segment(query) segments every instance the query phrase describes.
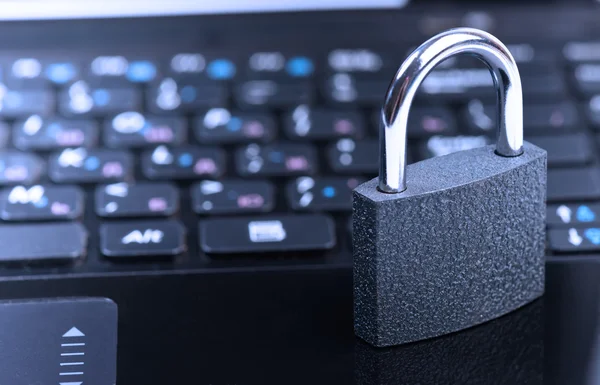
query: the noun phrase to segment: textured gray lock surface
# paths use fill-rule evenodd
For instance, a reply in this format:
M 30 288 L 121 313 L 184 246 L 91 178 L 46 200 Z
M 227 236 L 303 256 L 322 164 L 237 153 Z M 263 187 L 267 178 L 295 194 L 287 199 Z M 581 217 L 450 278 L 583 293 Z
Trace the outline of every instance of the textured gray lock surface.
M 400 194 L 385 194 L 377 190 L 377 178 L 355 188 L 353 199 L 354 283 L 355 331 L 358 336 L 375 346 L 389 346 L 429 338 L 456 331 L 490 320 L 514 310 L 542 295 L 544 290 L 545 204 L 546 192 L 546 151 L 526 142 L 523 155 L 510 158 L 495 155 L 493 145 L 418 162 L 407 167 L 407 190 Z

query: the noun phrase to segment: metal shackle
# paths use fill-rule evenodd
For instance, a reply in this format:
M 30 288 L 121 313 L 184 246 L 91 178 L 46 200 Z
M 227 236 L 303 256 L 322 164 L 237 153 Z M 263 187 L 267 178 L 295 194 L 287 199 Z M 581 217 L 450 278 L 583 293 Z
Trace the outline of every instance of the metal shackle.
M 523 109 L 521 80 L 516 63 L 505 45 L 489 33 L 471 28 L 456 28 L 441 33 L 430 39 L 414 50 L 400 66 L 387 91 L 381 113 L 380 136 L 380 168 L 378 190 L 387 193 L 400 193 L 406 189 L 406 153 L 407 125 L 410 108 L 416 92 L 419 86 L 431 70 L 444 60 L 460 54 L 469 54 L 482 60 L 490 70 L 497 93 L 497 103 L 498 119 L 496 153 L 502 156 L 511 157 L 523 154 Z

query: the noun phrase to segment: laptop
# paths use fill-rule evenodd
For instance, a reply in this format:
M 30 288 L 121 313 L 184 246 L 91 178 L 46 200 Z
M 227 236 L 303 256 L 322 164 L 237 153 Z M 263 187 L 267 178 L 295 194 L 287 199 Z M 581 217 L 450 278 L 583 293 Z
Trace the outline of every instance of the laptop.
M 356 376 L 361 363 L 386 362 L 360 347 L 352 332 L 351 190 L 378 174 L 376 112 L 393 75 L 409 51 L 437 32 L 465 25 L 489 31 L 506 43 L 518 63 L 523 82 L 525 139 L 548 150 L 548 289 L 539 326 L 550 318 L 553 338 L 546 353 L 556 384 L 583 384 L 597 373 L 597 350 L 591 347 L 597 318 L 597 263 L 600 252 L 600 168 L 597 161 L 600 115 L 600 10 L 594 1 L 447 2 L 394 0 L 246 1 L 142 1 L 0 0 L 0 381 L 3 385 L 38 384 L 80 385 L 194 383 L 203 384 L 346 383 L 372 377 Z M 409 118 L 409 161 L 413 162 L 494 142 L 494 91 L 485 66 L 460 57 L 443 63 L 424 81 Z M 532 322 L 536 310 L 516 324 Z M 508 375 L 505 383 L 526 383 Z M 445 383 L 466 383 L 448 376 Z M 416 354 L 399 354 L 403 361 Z

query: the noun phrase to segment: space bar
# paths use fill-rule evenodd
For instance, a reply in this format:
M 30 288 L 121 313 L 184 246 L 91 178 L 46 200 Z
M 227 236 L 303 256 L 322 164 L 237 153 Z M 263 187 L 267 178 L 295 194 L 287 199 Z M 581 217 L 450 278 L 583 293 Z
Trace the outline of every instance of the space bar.
M 80 223 L 53 223 L 48 224 L 6 225 L 0 226 L 0 262 L 58 261 L 69 261 L 80 257 L 85 254 L 87 239 L 87 232 Z
M 319 214 L 312 215 L 289 215 L 249 218 L 232 218 L 210 219 L 200 222 L 199 229 L 199 236 L 202 250 L 206 253 L 212 254 L 269 252 L 286 251 L 303 251 L 332 249 L 336 243 L 334 223 L 330 216 Z

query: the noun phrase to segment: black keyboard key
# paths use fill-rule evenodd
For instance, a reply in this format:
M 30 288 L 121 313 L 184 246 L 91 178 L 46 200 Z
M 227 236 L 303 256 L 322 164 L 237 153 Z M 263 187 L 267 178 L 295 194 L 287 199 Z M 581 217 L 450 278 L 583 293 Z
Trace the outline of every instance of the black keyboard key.
M 148 83 L 156 78 L 158 71 L 158 64 L 152 60 L 146 58 L 137 60 L 130 60 L 122 56 L 117 55 L 113 56 L 98 56 L 91 61 L 87 73 L 87 78 L 92 84 L 106 86 L 120 86 L 127 85 L 129 82 L 134 83 Z
M 62 85 L 67 84 L 78 78 L 81 71 L 80 65 L 74 61 L 52 60 L 46 63 L 44 67 L 44 72 L 43 76 L 49 81 L 57 85 Z
M 7 145 L 9 141 L 10 135 L 10 129 L 8 125 L 2 122 L 0 122 L 0 149 L 5 148 Z
M 579 94 L 585 96 L 591 96 L 600 93 L 600 63 L 587 63 L 575 66 L 572 71 L 572 75 L 575 87 Z
M 574 41 L 566 43 L 564 47 L 562 52 L 565 59 L 570 62 L 576 63 L 583 62 L 596 61 L 600 61 L 600 42 L 588 42 Z
M 325 215 L 317 214 L 313 215 L 288 215 L 247 218 L 235 218 L 209 219 L 201 221 L 199 225 L 199 237 L 202 250 L 209 254 L 248 253 L 301 251 L 328 250 L 334 247 L 336 243 L 335 227 L 332 219 Z
M 112 115 L 131 110 L 139 110 L 141 107 L 141 94 L 139 90 L 133 87 L 129 88 L 124 87 L 118 88 L 93 88 L 83 81 L 77 81 L 64 90 L 59 93 L 59 110 L 61 114 L 68 117 L 87 116 L 99 116 Z
M 129 111 L 120 114 L 105 122 L 104 131 L 104 141 L 107 146 L 115 148 L 136 148 L 162 144 L 178 145 L 185 142 L 187 135 L 187 127 L 185 118 L 171 117 L 161 117 L 145 116 L 137 112 Z
M 282 52 L 273 51 L 271 52 L 255 52 L 248 58 L 246 72 L 246 77 L 253 79 L 263 79 L 267 78 L 282 79 L 286 80 L 308 78 L 312 76 L 314 72 L 314 59 L 303 54 L 294 53 L 292 54 L 285 54 Z
M 175 186 L 169 183 L 147 183 L 143 182 L 132 184 L 122 182 L 98 187 L 97 186 L 95 196 L 95 210 L 97 215 L 103 217 L 126 217 L 149 216 L 169 216 L 177 212 L 179 208 L 179 192 Z
M 329 166 L 336 172 L 341 173 L 374 173 L 379 171 L 379 144 L 377 140 L 371 139 L 357 141 L 347 138 L 339 140 L 329 148 L 328 155 Z
M 433 157 L 441 156 L 460 151 L 468 150 L 484 146 L 491 143 L 490 137 L 483 136 L 458 136 L 452 137 L 434 136 L 428 139 L 421 148 L 421 158 L 425 159 Z
M 194 122 L 194 128 L 196 137 L 199 142 L 205 144 L 217 144 L 240 143 L 252 141 L 255 142 L 267 142 L 272 140 L 277 134 L 277 126 L 274 116 L 264 113 L 233 113 L 224 108 L 214 108 L 209 110 L 204 114 L 196 118 Z
M 0 218 L 6 221 L 46 220 L 69 219 L 79 218 L 83 213 L 83 192 L 77 186 L 67 186 L 37 185 L 29 187 L 20 185 L 0 191 Z
M 337 105 L 354 105 L 375 106 L 379 107 L 383 101 L 383 97 L 389 85 L 389 78 L 383 77 L 366 76 L 358 74 L 336 73 L 326 78 L 323 88 L 323 96 L 330 104 Z
M 561 253 L 588 252 L 595 252 L 600 251 L 600 228 L 596 227 L 571 227 L 573 228 L 555 229 L 548 230 L 549 249 Z
M 287 188 L 287 197 L 289 205 L 293 210 L 300 211 L 348 211 L 352 210 L 352 190 L 365 180 L 364 179 L 351 177 L 347 178 L 339 177 L 324 177 L 320 178 L 300 177 L 295 180 L 288 183 Z
M 149 220 L 145 221 L 140 221 L 121 223 L 109 223 L 103 224 L 100 228 L 100 247 L 103 255 L 112 258 L 129 258 L 153 256 L 174 256 L 180 254 L 186 250 L 185 235 L 185 229 L 178 221 L 172 220 Z
M 549 227 L 587 225 L 600 225 L 600 204 L 596 203 L 589 204 L 558 204 L 548 205 L 547 210 L 546 222 Z
M 229 180 L 217 181 L 207 180 L 199 183 L 192 187 L 191 191 L 194 211 L 199 214 L 229 214 L 253 212 L 268 212 L 272 210 L 274 206 L 274 187 L 272 183 L 267 181 L 241 180 Z
M 0 118 L 6 118 L 11 119 L 23 117 L 36 114 L 46 116 L 52 113 L 56 102 L 54 95 L 49 89 L 43 89 L 29 90 L 31 89 L 15 90 L 9 89 L 0 83 Z
M 152 113 L 179 112 L 194 112 L 200 109 L 222 106 L 226 104 L 228 95 L 226 85 L 215 81 L 203 80 L 197 81 L 185 79 L 176 80 L 172 78 L 165 78 L 159 83 L 148 90 L 147 95 L 147 107 Z
M 34 115 L 24 120 L 15 122 L 13 129 L 13 143 L 18 149 L 25 150 L 44 151 L 64 148 L 69 147 L 92 147 L 96 145 L 98 141 L 99 130 L 97 122 L 90 120 L 69 120 L 58 118 L 43 118 L 38 115 Z
M 187 146 L 172 148 L 162 145 L 152 150 L 146 151 L 142 156 L 142 167 L 145 176 L 151 179 L 191 179 L 205 177 L 219 177 L 224 173 L 226 165 L 225 160 L 225 153 L 222 149 L 214 147 L 197 147 Z
M 324 140 L 336 139 L 342 137 L 349 137 L 360 138 L 364 136 L 366 123 L 361 113 L 354 111 L 316 109 L 312 109 L 306 105 L 300 105 L 295 108 L 289 113 L 285 115 L 283 126 L 286 134 L 290 139 Z
M 567 133 L 577 128 L 581 123 L 578 111 L 575 105 L 569 102 L 563 102 L 561 103 L 535 104 L 526 104 L 524 107 L 523 125 L 526 136 L 533 135 L 548 135 L 562 133 Z M 496 108 L 492 105 L 482 105 L 480 101 L 474 100 L 468 104 L 463 114 L 466 118 L 466 122 L 471 132 L 478 134 L 487 133 L 491 135 L 495 135 L 496 121 Z
M 0 151 L 0 185 L 13 184 L 31 184 L 37 181 L 40 177 L 45 168 L 44 162 L 37 156 L 30 153 L 26 153 L 10 150 L 6 150 L 4 151 Z
M 36 262 L 51 261 L 70 262 L 79 259 L 85 255 L 87 243 L 87 232 L 81 224 L 72 222 L 66 223 L 33 224 L 15 225 L 0 225 L 0 262 Z
M 457 133 L 456 121 L 454 115 L 450 109 L 445 107 L 416 107 L 410 110 L 407 133 L 410 138 L 423 138 L 435 135 L 453 135 Z M 376 117 L 379 119 L 379 112 Z
M 586 168 L 548 170 L 548 176 L 547 199 L 549 202 L 564 201 L 594 200 L 600 199 L 600 169 L 595 167 L 590 167 Z
M 193 82 L 203 81 L 207 79 L 214 81 L 221 82 L 233 79 L 236 75 L 237 71 L 237 67 L 235 63 L 228 58 L 222 57 L 218 57 L 208 58 L 201 54 L 197 53 L 184 53 L 177 54 L 172 57 L 167 65 L 169 74 L 175 78 Z
M 588 122 L 591 127 L 595 129 L 596 132 L 600 131 L 600 95 L 597 95 L 589 100 L 583 107 Z
M 303 80 L 298 80 L 294 81 L 290 79 L 283 82 L 272 80 L 252 80 L 238 84 L 234 89 L 234 98 L 237 104 L 242 108 L 265 107 L 282 107 L 296 104 L 307 103 L 311 103 L 313 99 L 313 89 L 311 83 Z
M 44 75 L 44 70 L 42 62 L 37 58 L 24 57 L 9 61 L 4 74 L 4 79 L 7 85 L 7 86 L 20 89 L 27 88 L 43 88 L 48 86 L 48 82 Z
M 60 183 L 86 183 L 119 181 L 125 180 L 131 177 L 133 170 L 133 158 L 131 154 L 125 151 L 107 150 L 91 150 L 79 147 L 66 149 L 59 153 L 55 153 L 50 156 L 49 167 L 49 175 L 53 182 Z
M 590 138 L 582 133 L 564 135 L 532 137 L 527 140 L 544 149 L 548 152 L 547 162 L 549 167 L 562 166 L 572 166 L 583 165 L 591 162 L 594 158 Z
M 235 156 L 237 172 L 243 176 L 287 176 L 303 174 L 311 174 L 316 172 L 318 167 L 317 154 L 313 146 L 305 144 L 279 143 L 265 145 L 251 144 L 242 148 L 238 149 Z

